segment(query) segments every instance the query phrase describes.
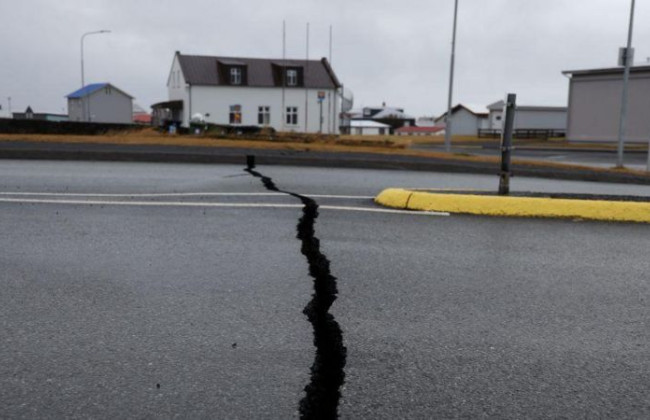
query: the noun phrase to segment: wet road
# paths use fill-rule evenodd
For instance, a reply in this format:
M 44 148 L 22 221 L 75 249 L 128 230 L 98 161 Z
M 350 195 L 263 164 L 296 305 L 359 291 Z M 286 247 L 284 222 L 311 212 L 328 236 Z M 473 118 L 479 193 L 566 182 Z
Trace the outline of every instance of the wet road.
M 0 416 L 9 418 L 130 417 L 299 418 L 306 385 L 314 382 L 314 325 L 303 312 L 316 291 L 303 241 L 295 238 L 305 205 L 298 197 L 269 190 L 259 178 L 235 166 L 0 161 L 0 226 L 2 230 L 0 325 Z M 497 188 L 493 177 L 388 171 L 256 167 L 281 190 L 312 198 L 320 206 L 313 230 L 339 294 L 327 312 L 340 327 L 345 348 L 344 382 L 334 403 L 341 418 L 398 418 L 647 417 L 650 413 L 648 310 L 648 227 L 639 225 L 410 214 L 379 211 L 370 198 L 385 187 Z M 515 178 L 512 190 L 650 195 L 650 188 Z
M 617 160 L 617 153 L 615 149 L 608 151 L 582 150 L 565 148 L 543 150 L 545 149 L 530 149 L 523 145 L 518 147 L 515 139 L 515 147 L 513 151 L 513 159 L 534 160 L 580 165 L 604 168 L 611 168 L 616 166 Z M 624 155 L 624 165 L 631 169 L 644 171 L 647 169 L 648 155 L 646 151 L 626 151 Z M 451 148 L 453 153 L 465 153 L 474 155 L 495 156 L 500 156 L 500 151 L 497 146 L 492 145 L 488 147 L 476 145 L 466 145 Z M 428 145 L 424 144 L 412 146 L 416 149 L 425 150 L 444 151 L 444 146 L 440 145 Z

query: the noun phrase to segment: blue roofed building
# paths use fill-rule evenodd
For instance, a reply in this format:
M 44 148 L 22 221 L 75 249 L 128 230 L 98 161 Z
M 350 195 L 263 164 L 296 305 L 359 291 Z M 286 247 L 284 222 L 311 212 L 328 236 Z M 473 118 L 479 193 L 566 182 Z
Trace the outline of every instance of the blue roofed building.
M 109 83 L 96 83 L 87 85 L 80 89 L 67 95 L 69 121 L 129 124 L 132 123 L 133 113 L 133 97 Z

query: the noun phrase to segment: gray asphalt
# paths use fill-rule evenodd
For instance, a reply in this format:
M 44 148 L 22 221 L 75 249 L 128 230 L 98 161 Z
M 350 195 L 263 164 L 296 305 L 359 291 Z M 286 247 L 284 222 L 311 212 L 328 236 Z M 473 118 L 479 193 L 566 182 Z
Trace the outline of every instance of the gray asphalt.
M 516 159 L 524 159 L 582 165 L 603 168 L 612 168 L 616 166 L 617 162 L 617 150 L 603 151 L 583 149 L 571 149 L 566 147 L 554 149 L 537 148 L 533 148 L 526 146 L 517 146 L 515 141 L 515 148 L 512 155 Z M 636 150 L 629 150 L 624 153 L 624 164 L 627 168 L 645 171 L 647 169 L 648 155 L 646 151 Z M 452 151 L 456 153 L 465 153 L 488 156 L 500 156 L 500 150 L 495 146 L 491 145 L 487 147 L 467 145 L 465 146 L 452 147 Z M 415 145 L 413 148 L 421 150 L 426 150 L 443 151 L 445 146 L 437 145 Z
M 113 163 L 0 161 L 0 201 L 0 221 L 2 232 L 0 315 L 0 418 L 296 418 L 314 355 L 311 327 L 302 312 L 313 290 L 295 230 L 301 211 L 294 197 L 272 195 L 240 166 Z M 366 212 L 358 210 L 377 208 L 368 197 L 389 186 L 429 188 L 497 188 L 495 177 L 370 170 L 343 170 L 260 166 L 256 169 L 285 190 L 310 195 L 322 206 L 315 233 L 338 281 L 339 296 L 331 311 L 342 328 L 347 360 L 339 410 L 341 418 L 647 418 L 650 414 L 648 311 L 648 227 L 644 225 L 452 216 L 446 217 Z M 650 196 L 649 187 L 514 178 L 512 190 L 641 195 Z M 69 203 L 38 203 L 28 200 L 65 200 Z M 215 195 L 209 193 L 242 193 L 258 195 Z M 354 212 L 326 206 L 355 207 Z M 244 207 L 217 207 L 213 204 L 240 205 Z M 261 207 L 257 204 L 284 205 L 288 207 Z

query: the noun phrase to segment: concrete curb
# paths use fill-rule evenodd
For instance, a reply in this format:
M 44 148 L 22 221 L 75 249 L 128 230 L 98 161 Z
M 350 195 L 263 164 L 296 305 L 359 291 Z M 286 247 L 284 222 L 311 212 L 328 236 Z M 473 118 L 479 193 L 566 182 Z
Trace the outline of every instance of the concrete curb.
M 375 198 L 375 202 L 386 207 L 411 210 L 444 212 L 464 214 L 509 217 L 562 218 L 620 222 L 627 222 L 650 223 L 650 202 L 640 202 L 594 199 L 576 199 L 520 196 L 503 196 L 448 192 L 444 191 L 423 191 L 394 188 L 390 188 L 383 191 Z

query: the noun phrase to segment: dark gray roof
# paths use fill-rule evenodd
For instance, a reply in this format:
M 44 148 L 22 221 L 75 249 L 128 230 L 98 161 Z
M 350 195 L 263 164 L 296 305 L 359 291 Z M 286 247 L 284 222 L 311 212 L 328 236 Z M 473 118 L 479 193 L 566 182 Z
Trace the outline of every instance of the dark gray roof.
M 624 67 L 615 67 L 611 68 L 590 69 L 582 70 L 577 70 L 563 71 L 562 74 L 569 75 L 610 75 L 623 74 Z M 631 74 L 632 73 L 650 72 L 650 65 L 644 65 L 642 66 L 634 66 L 630 67 Z
M 185 55 L 177 53 L 182 71 L 186 82 L 192 85 L 206 85 L 210 86 L 229 85 L 220 79 L 218 65 L 234 65 L 246 67 L 247 86 L 258 87 L 272 87 L 279 86 L 274 71 L 274 67 L 300 67 L 304 69 L 305 79 L 302 87 L 332 89 L 341 85 L 326 59 L 316 60 L 292 60 L 226 57 Z
M 548 111 L 553 112 L 557 111 L 560 112 L 567 111 L 569 107 L 563 106 L 556 106 L 538 105 L 540 106 L 532 105 L 516 105 L 516 109 L 520 111 Z M 500 100 L 487 106 L 488 110 L 502 110 L 505 104 L 503 100 Z

